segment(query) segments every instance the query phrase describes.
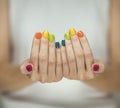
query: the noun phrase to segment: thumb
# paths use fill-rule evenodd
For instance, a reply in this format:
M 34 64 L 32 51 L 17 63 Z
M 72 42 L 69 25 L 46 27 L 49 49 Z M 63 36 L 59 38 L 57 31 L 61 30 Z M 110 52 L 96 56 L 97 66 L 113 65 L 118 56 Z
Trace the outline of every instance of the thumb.
M 105 68 L 104 64 L 99 60 L 94 60 L 94 63 L 92 65 L 92 69 L 93 73 L 100 73 L 104 72 Z
M 29 62 L 30 60 L 28 58 L 27 61 L 26 59 L 20 67 L 21 73 L 25 74 L 26 75 L 30 75 L 32 73 L 33 69 L 33 64 Z

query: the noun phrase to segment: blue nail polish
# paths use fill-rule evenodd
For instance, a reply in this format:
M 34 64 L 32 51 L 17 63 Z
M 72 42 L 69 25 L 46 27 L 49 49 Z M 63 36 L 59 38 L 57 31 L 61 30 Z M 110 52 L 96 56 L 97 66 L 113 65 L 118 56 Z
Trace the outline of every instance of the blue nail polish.
M 62 46 L 65 46 L 65 40 L 62 40 L 61 42 Z
M 60 48 L 60 43 L 59 42 L 55 42 L 55 44 L 56 48 Z

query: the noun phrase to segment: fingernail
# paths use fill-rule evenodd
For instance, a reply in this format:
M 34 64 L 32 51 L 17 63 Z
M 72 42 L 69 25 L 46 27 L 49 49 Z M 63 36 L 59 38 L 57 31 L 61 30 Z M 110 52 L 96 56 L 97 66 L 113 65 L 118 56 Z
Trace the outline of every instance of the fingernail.
M 35 35 L 36 39 L 40 39 L 42 35 L 41 32 L 37 32 Z
M 62 46 L 65 46 L 65 40 L 62 40 L 61 42 Z
M 99 69 L 99 65 L 95 64 L 93 67 L 93 71 L 98 71 Z
M 53 34 L 49 34 L 49 41 L 52 42 L 54 41 L 54 35 Z
M 85 34 L 81 31 L 80 31 L 77 33 L 78 37 L 82 38 L 84 35 Z
M 75 35 L 76 33 L 75 29 L 74 28 L 70 28 L 69 32 L 71 36 Z
M 59 42 L 55 42 L 55 46 L 56 48 L 60 48 L 60 43 Z
M 69 33 L 68 32 L 65 34 L 65 38 L 68 40 L 72 39 L 71 38 Z
M 46 38 L 50 37 L 49 36 L 49 34 L 48 30 L 46 30 L 43 32 L 43 36 Z
M 32 66 L 31 65 L 27 65 L 26 68 L 27 71 L 30 72 L 32 71 Z

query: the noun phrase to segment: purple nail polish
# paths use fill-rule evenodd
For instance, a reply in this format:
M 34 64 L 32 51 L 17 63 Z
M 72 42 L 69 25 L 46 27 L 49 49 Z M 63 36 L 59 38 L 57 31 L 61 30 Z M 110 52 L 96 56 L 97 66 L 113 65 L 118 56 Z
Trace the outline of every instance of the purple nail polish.
M 28 72 L 32 71 L 32 66 L 31 65 L 27 65 L 26 68 L 26 69 Z
M 98 71 L 99 69 L 99 64 L 98 66 L 97 64 L 93 66 L 93 71 Z

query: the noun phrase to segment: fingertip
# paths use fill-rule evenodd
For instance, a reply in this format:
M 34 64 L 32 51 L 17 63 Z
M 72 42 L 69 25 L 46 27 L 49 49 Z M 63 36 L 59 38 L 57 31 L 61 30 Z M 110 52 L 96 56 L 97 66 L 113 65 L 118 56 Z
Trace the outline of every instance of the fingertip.
M 33 69 L 33 65 L 29 63 L 28 63 L 25 68 L 26 68 L 27 72 L 31 72 Z
M 29 63 L 24 63 L 21 67 L 21 71 L 22 73 L 28 75 L 26 74 L 31 74 L 31 73 L 33 70 L 33 64 Z
M 78 37 L 82 38 L 84 35 L 83 30 L 82 32 L 81 30 L 77 32 Z
M 62 40 L 61 42 L 61 46 L 64 46 L 65 48 L 66 43 L 65 45 L 65 40 Z
M 42 33 L 40 32 L 36 32 L 35 37 L 36 39 L 40 39 L 42 37 Z
M 96 63 L 92 64 L 92 71 L 95 73 L 102 73 L 104 71 L 105 67 L 103 63 L 101 62 L 97 62 L 99 61 L 95 62 Z
M 49 34 L 48 38 L 49 40 L 49 42 L 54 42 L 55 41 L 55 37 L 54 34 Z

